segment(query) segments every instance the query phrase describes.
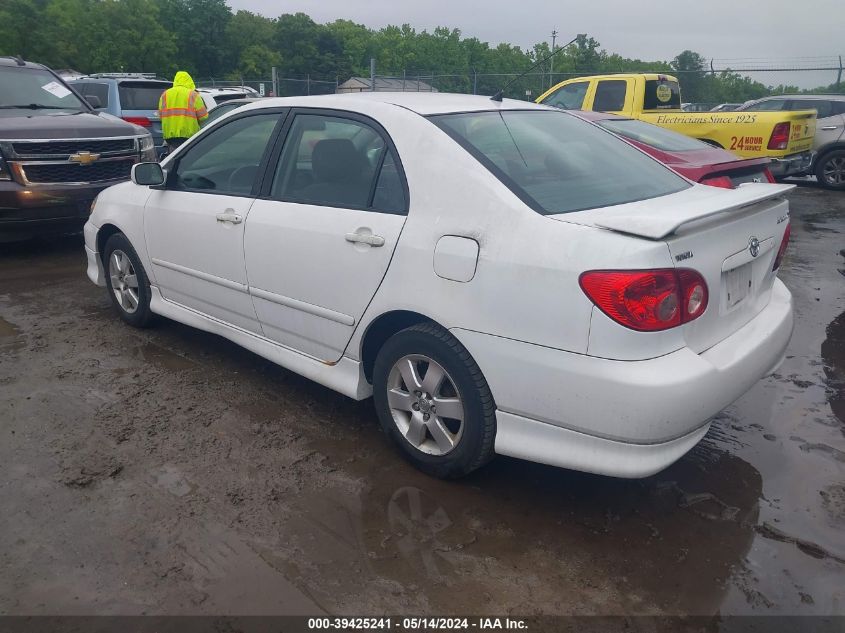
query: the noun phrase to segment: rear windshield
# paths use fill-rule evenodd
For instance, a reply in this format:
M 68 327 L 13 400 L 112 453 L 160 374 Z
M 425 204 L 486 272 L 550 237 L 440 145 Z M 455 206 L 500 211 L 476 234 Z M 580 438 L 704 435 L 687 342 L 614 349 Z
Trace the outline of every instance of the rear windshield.
M 674 193 L 690 186 L 684 179 L 630 145 L 597 127 L 561 111 L 503 111 L 442 115 L 430 117 L 435 123 L 474 156 L 500 180 L 533 209 L 542 214 L 558 214 L 637 201 Z
M 171 85 L 163 82 L 121 82 L 118 87 L 120 102 L 120 106 L 122 110 L 157 110 L 161 94 Z
M 698 140 L 642 121 L 630 119 L 604 120 L 596 122 L 600 126 L 628 139 L 668 152 L 680 152 L 712 149 L 712 147 Z
M 680 90 L 678 83 L 676 81 L 660 80 L 647 80 L 645 83 L 645 89 L 643 109 L 648 110 L 673 109 L 680 109 L 681 105 Z

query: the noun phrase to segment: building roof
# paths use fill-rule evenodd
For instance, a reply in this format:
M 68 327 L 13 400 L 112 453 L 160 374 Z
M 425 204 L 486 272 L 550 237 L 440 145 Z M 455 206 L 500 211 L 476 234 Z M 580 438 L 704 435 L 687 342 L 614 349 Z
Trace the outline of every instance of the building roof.
M 412 78 L 397 78 L 375 77 L 375 92 L 403 92 L 407 91 L 414 92 L 437 92 L 437 90 L 428 83 Z M 372 83 L 370 78 L 360 77 L 353 77 L 338 86 L 337 92 L 355 92 L 372 91 Z

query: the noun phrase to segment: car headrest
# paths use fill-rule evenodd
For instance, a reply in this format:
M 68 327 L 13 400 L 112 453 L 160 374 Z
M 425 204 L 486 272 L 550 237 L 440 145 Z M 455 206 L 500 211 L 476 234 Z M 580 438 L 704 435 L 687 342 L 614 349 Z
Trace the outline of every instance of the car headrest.
M 312 152 L 312 170 L 316 180 L 324 182 L 333 182 L 360 177 L 363 167 L 363 159 L 350 139 L 323 139 L 316 143 Z

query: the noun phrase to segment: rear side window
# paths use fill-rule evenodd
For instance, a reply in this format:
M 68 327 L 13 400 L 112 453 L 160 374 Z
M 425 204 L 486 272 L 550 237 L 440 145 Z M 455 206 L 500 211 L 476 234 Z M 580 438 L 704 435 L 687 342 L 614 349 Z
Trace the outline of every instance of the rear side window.
M 157 110 L 160 96 L 170 86 L 163 82 L 121 82 L 118 87 L 121 110 Z
M 505 111 L 442 115 L 430 119 L 467 150 L 529 206 L 541 214 L 557 214 L 615 205 L 662 196 L 688 188 L 689 182 L 625 142 L 591 124 L 563 112 L 547 111 Z
M 645 83 L 645 88 L 643 110 L 680 109 L 681 103 L 679 86 L 677 82 L 665 80 L 647 80 Z
M 604 112 L 614 112 L 624 110 L 627 87 L 627 81 L 623 80 L 603 80 L 598 82 L 593 103 L 593 110 Z
M 107 108 L 109 104 L 109 88 L 108 84 L 95 82 L 82 82 L 73 86 L 85 97 L 94 96 L 99 99 L 101 108 Z
M 396 160 L 380 132 L 370 125 L 355 119 L 317 114 L 298 114 L 294 121 L 287 136 L 270 195 L 278 200 L 318 205 L 372 210 L 395 214 L 404 214 L 407 208 L 403 182 Z
M 819 99 L 810 100 L 806 99 L 804 100 L 795 100 L 791 102 L 790 109 L 795 110 L 816 110 L 819 119 L 828 117 L 832 115 L 831 101 Z
M 572 109 L 577 110 L 582 109 L 583 103 L 590 83 L 585 81 L 565 85 L 544 99 L 542 103 L 551 106 L 566 110 Z
M 833 115 L 840 114 L 845 114 L 845 101 L 831 101 L 831 110 Z

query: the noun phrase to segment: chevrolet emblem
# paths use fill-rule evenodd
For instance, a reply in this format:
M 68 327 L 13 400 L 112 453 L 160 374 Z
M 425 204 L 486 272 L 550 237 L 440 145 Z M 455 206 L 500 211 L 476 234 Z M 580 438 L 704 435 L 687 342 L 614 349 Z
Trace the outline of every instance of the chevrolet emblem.
M 68 161 L 78 163 L 82 165 L 88 165 L 96 161 L 100 158 L 100 154 L 92 153 L 88 151 L 81 151 L 77 153 L 69 156 Z

